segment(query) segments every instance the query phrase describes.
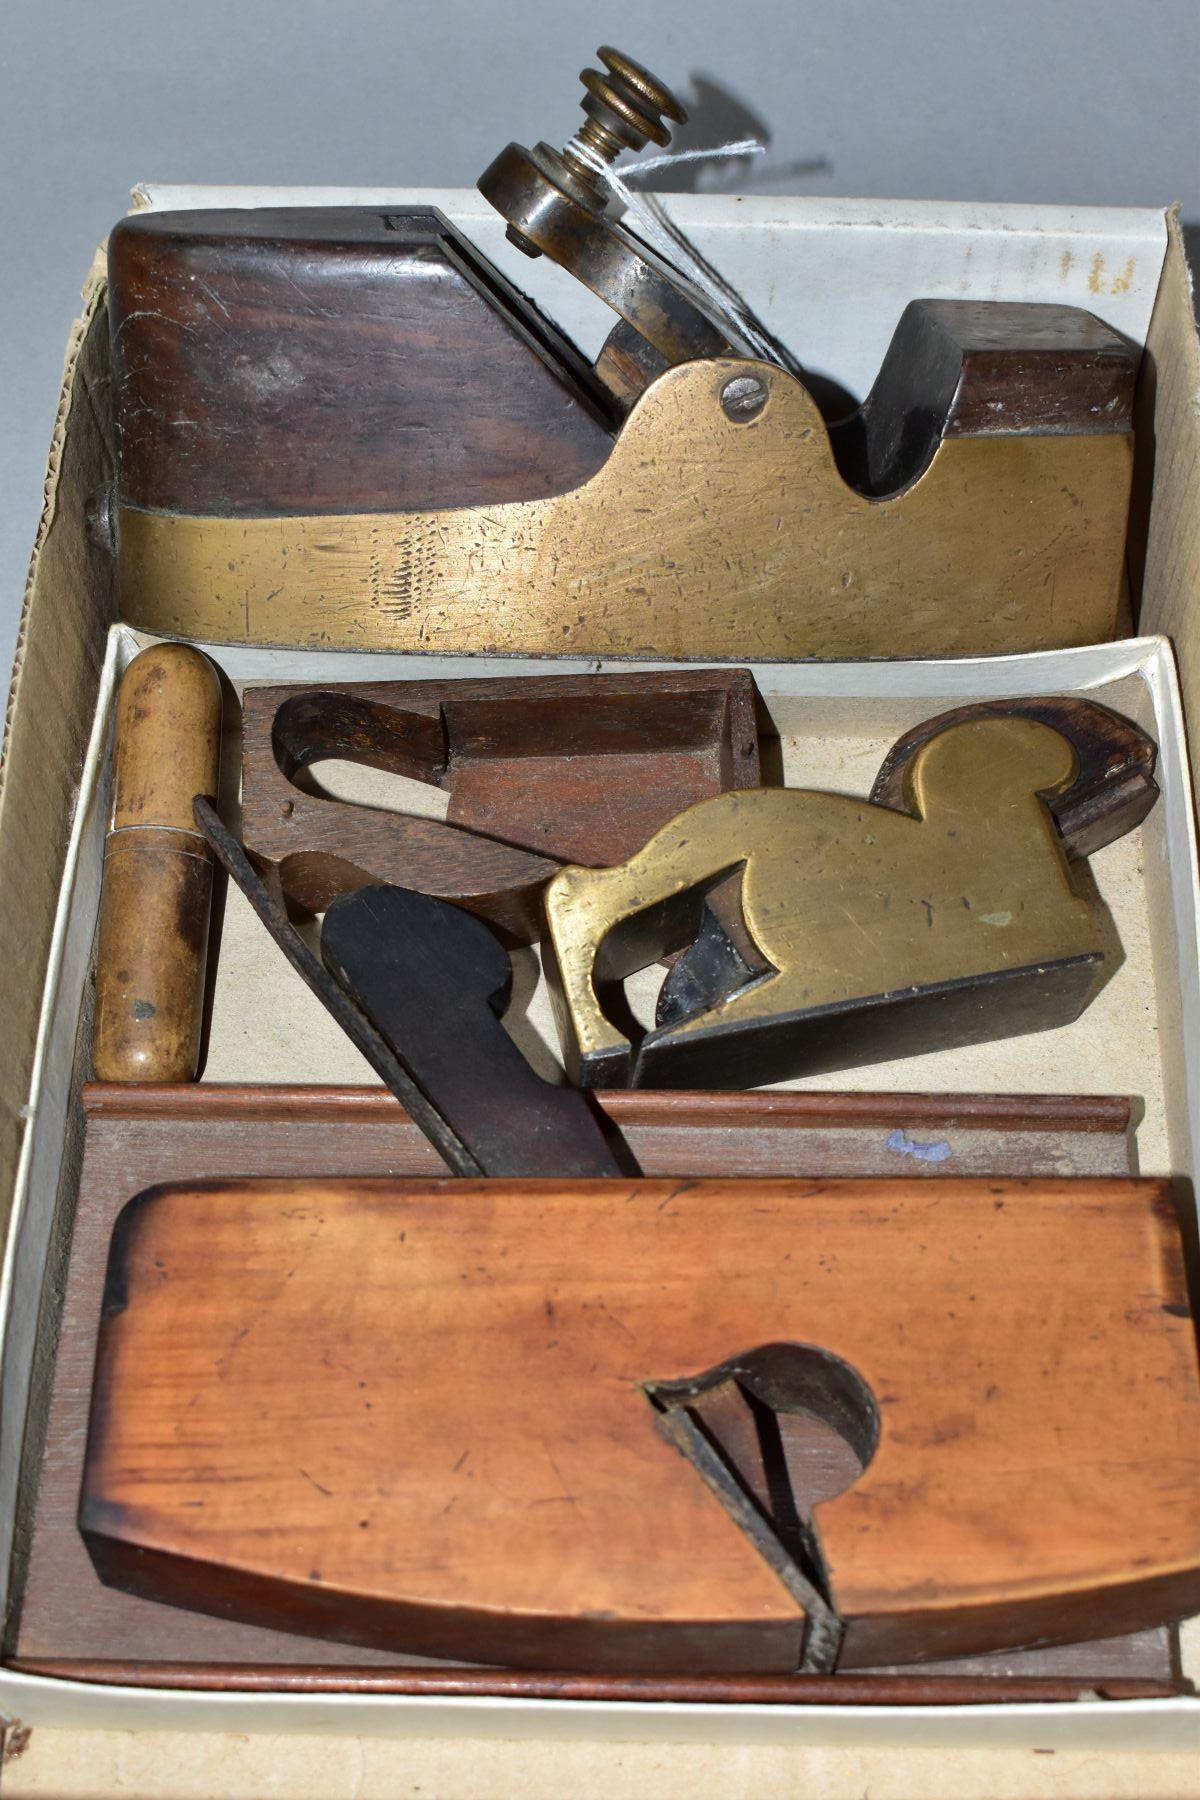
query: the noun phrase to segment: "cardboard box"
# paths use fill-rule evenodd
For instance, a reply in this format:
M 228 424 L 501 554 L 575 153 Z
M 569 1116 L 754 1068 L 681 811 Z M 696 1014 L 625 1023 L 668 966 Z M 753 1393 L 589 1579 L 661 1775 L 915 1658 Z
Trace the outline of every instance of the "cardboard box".
M 816 1085 L 1131 1092 L 1146 1100 L 1137 1146 L 1141 1171 L 1191 1178 L 1200 1125 L 1200 975 L 1195 847 L 1185 719 L 1200 702 L 1200 638 L 1188 616 L 1200 566 L 1200 360 L 1176 222 L 1156 213 L 693 197 L 674 208 L 682 224 L 811 367 L 865 392 L 902 304 L 917 294 L 1068 300 L 1090 308 L 1146 346 L 1139 393 L 1140 480 L 1129 567 L 1140 636 L 1110 645 L 1024 657 L 902 663 L 756 665 L 756 675 L 786 745 L 788 779 L 865 790 L 884 749 L 907 724 L 960 700 L 1004 693 L 1088 692 L 1128 713 L 1159 739 L 1162 799 L 1140 832 L 1095 858 L 1095 876 L 1121 936 L 1126 962 L 1092 1009 L 1064 1031 L 832 1078 Z M 8 1027 L 0 1053 L 0 1189 L 9 1218 L 0 1298 L 6 1326 L 0 1404 L 0 1563 L 16 1575 L 5 1596 L 16 1604 L 28 1546 L 38 1434 L 53 1363 L 55 1317 L 79 1151 L 74 1089 L 98 888 L 112 691 L 137 635 L 111 624 L 111 568 L 83 530 L 84 503 L 111 466 L 103 268 L 95 267 L 70 347 L 0 764 L 0 910 L 8 936 Z M 1200 1741 L 1198 1700 L 944 1708 L 839 1708 L 198 1693 L 88 1686 L 0 1669 L 0 1710 L 21 1720 L 115 1727 L 690 1739 L 694 1741 L 1187 1746 Z M 233 902 L 227 915 L 206 1079 L 368 1079 L 353 1053 Z M 503 673 L 544 664 L 213 649 L 232 681 Z M 503 263 L 502 226 L 473 195 L 161 189 L 140 196 L 152 206 L 435 201 Z M 539 265 L 538 297 L 593 349 L 601 317 L 559 272 Z M 531 1027 L 549 1035 L 535 996 Z

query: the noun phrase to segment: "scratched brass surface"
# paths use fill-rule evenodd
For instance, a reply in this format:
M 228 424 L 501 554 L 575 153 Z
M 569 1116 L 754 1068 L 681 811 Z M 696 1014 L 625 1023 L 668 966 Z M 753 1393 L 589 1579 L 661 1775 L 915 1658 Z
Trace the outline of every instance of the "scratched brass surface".
M 740 900 L 745 927 L 761 957 L 777 971 L 673 1027 L 675 1038 L 737 1022 L 758 1020 L 918 986 L 1016 969 L 1101 950 L 1097 923 L 1087 902 L 1075 893 L 1050 815 L 1038 794 L 1059 792 L 1075 777 L 1076 753 L 1062 735 L 1028 718 L 989 718 L 950 728 L 928 742 L 912 761 L 905 796 L 916 817 L 845 796 L 797 789 L 754 789 L 728 793 L 688 807 L 626 862 L 599 871 L 571 865 L 555 874 L 545 892 L 549 939 L 558 968 L 568 1061 L 626 1047 L 628 1040 L 603 1013 L 593 979 L 598 950 L 613 927 L 744 864 Z
M 1129 435 L 988 437 L 944 441 L 921 477 L 894 499 L 868 500 L 846 485 L 833 462 L 823 421 L 806 390 L 781 370 L 752 362 L 685 363 L 659 377 L 632 411 L 604 467 L 582 487 L 542 500 L 444 512 L 226 519 L 119 511 L 121 616 L 149 632 L 216 642 L 408 651 L 692 658 L 911 656 L 1002 653 L 1105 640 L 1116 628 L 1132 455 Z M 727 419 L 718 396 L 732 372 L 755 371 L 770 389 L 765 409 L 749 422 Z

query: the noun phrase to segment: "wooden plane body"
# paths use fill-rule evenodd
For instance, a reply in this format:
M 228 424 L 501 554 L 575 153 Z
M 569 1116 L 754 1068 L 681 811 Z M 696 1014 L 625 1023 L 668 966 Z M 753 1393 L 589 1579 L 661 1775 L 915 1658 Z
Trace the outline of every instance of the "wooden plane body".
M 142 1596 L 256 1623 L 399 1651 L 527 1667 L 683 1671 L 861 1667 L 1099 1635 L 1185 1615 L 1200 1602 L 1200 1395 L 1175 1214 L 1166 1184 L 1123 1181 L 337 1180 L 225 1181 L 155 1188 L 128 1205 L 114 1232 L 79 1522 L 101 1578 Z M 816 1416 L 853 1455 L 832 1489 L 767 1455 L 769 1422 L 792 1411 Z M 759 1421 L 762 1468 L 728 1447 L 749 1416 Z

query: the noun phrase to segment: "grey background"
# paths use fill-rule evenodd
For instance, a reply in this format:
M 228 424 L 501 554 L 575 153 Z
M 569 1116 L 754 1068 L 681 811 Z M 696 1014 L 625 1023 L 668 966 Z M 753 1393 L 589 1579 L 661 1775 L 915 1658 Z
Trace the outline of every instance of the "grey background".
M 3 156 L 0 382 L 5 401 L 0 447 L 0 667 L 11 657 L 65 340 L 92 249 L 123 210 L 134 181 L 468 186 L 508 138 L 562 140 L 578 122 L 576 74 L 602 41 L 614 41 L 674 85 L 694 113 L 679 142 L 702 146 L 757 129 L 771 140 L 766 157 L 731 172 L 703 165 L 687 172 L 688 185 L 783 193 L 1150 205 L 1182 200 L 1186 216 L 1200 220 L 1200 160 L 1194 123 L 1200 72 L 1200 0 L 684 0 L 617 4 L 615 0 L 556 0 L 487 8 L 462 0 L 37 0 L 5 0 L 0 16 L 0 152 Z

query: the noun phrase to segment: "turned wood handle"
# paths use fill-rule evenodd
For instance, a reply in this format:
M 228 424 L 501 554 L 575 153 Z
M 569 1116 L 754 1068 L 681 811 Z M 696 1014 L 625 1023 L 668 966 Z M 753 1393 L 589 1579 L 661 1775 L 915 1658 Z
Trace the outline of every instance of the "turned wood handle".
M 97 952 L 93 1060 L 96 1077 L 103 1080 L 176 1082 L 194 1080 L 198 1066 L 213 869 L 212 854 L 193 821 L 192 800 L 196 794 L 215 795 L 219 768 L 221 709 L 220 684 L 211 662 L 191 647 L 171 644 L 148 648 L 132 661 L 121 680 L 116 709 L 113 805 L 106 845 Z

